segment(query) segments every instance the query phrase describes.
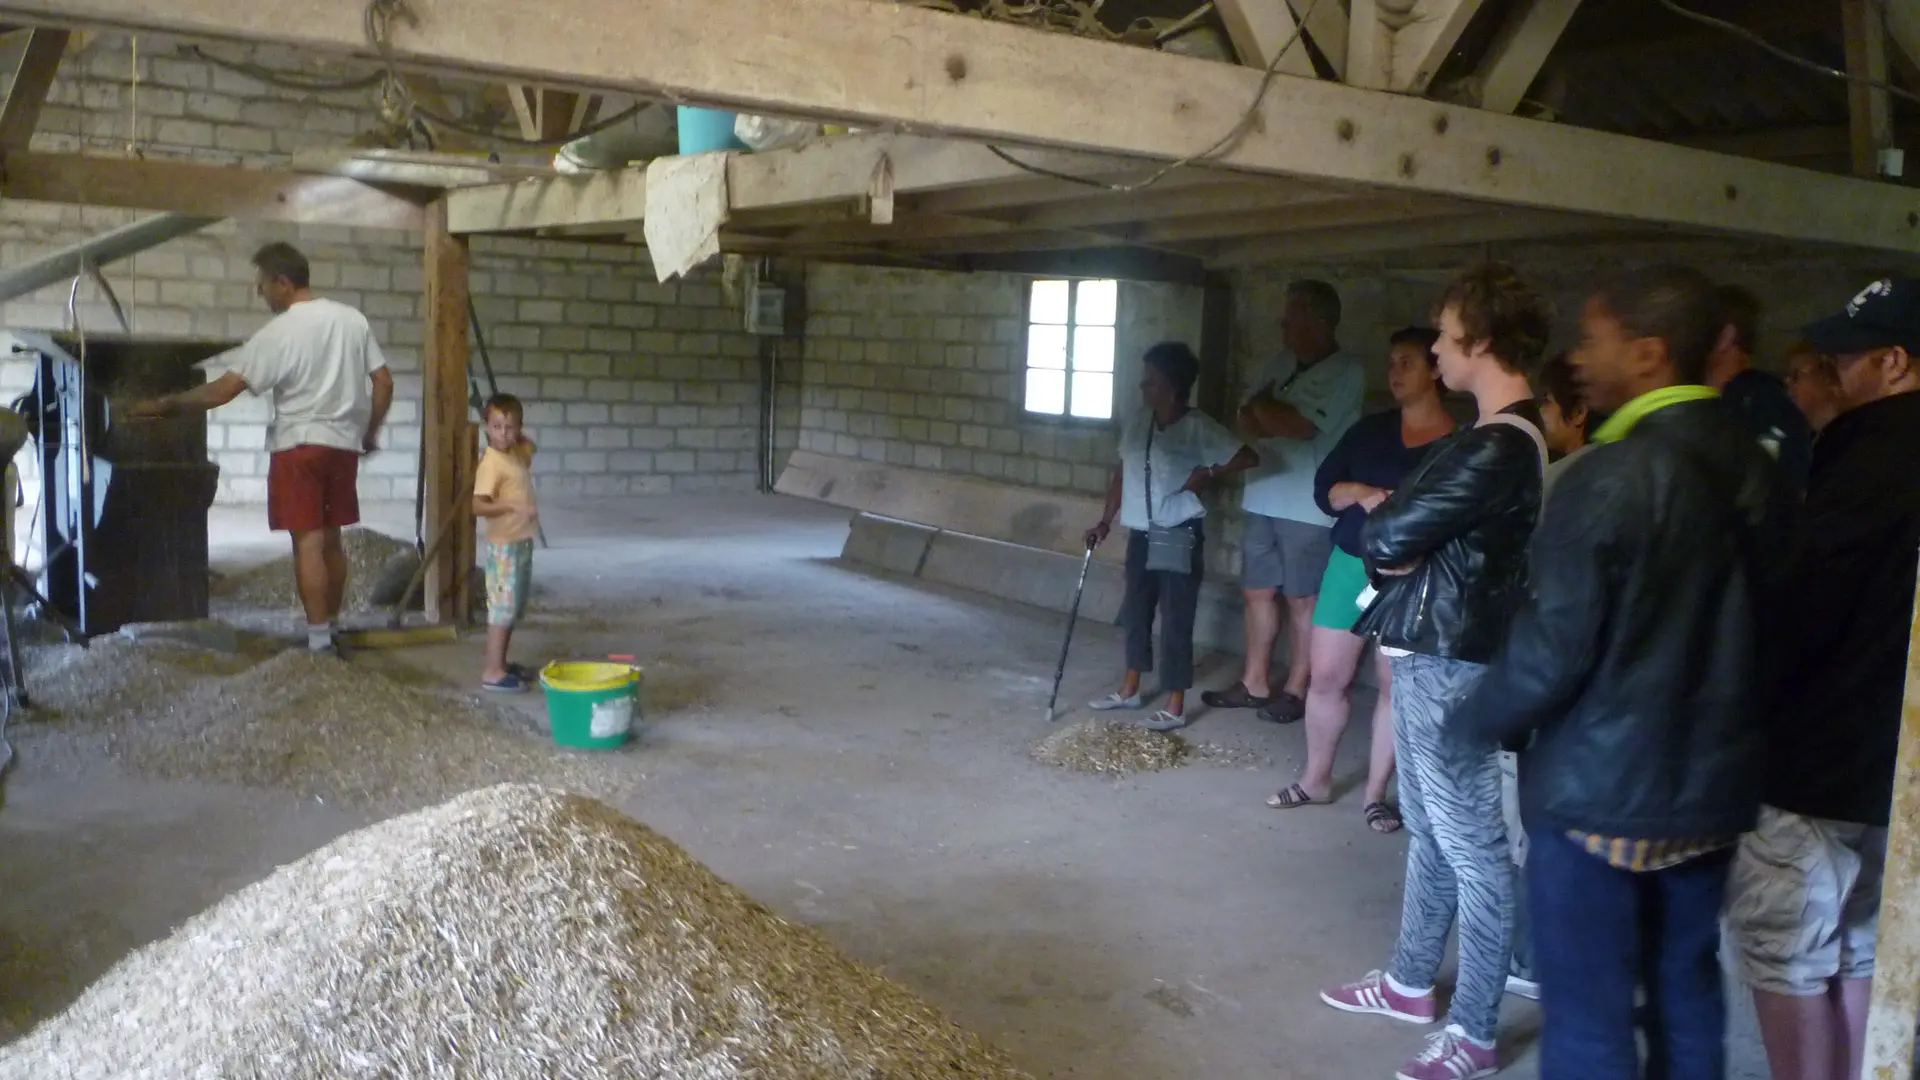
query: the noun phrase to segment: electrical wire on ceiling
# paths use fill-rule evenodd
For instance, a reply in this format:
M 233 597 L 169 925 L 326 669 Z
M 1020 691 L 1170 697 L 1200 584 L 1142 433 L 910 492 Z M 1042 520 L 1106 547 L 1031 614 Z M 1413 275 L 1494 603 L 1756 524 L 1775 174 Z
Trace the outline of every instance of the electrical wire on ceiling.
M 1321 0 L 1311 0 L 1294 21 L 1293 30 L 1275 50 L 1252 100 L 1238 121 L 1217 141 L 1201 152 L 1173 161 L 1135 182 L 1117 183 L 1065 173 L 1021 160 L 1000 147 L 988 143 L 987 149 L 1008 164 L 1037 175 L 1114 192 L 1135 192 L 1151 187 L 1181 168 L 1217 158 L 1233 149 L 1254 127 L 1265 99 L 1279 72 L 1280 64 L 1288 52 L 1299 40 L 1306 24 Z
M 1659 5 L 1675 15 L 1743 39 L 1777 58 L 1802 69 L 1851 84 L 1871 87 L 1912 102 L 1920 102 L 1920 95 L 1883 80 L 1857 75 L 1817 62 L 1774 44 L 1759 33 L 1729 21 L 1687 8 L 1674 0 L 1654 0 Z M 1877 10 L 1881 5 L 1877 2 L 1870 5 Z
M 381 83 L 386 77 L 385 71 L 375 71 L 362 76 L 333 78 L 321 76 L 280 72 L 257 64 L 225 59 L 210 53 L 198 46 L 192 46 L 187 50 L 194 57 L 215 67 L 248 77 L 267 85 L 305 93 L 345 92 L 369 89 Z

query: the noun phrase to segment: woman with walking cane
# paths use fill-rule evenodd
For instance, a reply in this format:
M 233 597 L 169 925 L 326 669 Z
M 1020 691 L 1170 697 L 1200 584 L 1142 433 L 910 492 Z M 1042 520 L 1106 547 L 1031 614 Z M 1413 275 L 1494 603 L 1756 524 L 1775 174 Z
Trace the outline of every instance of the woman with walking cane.
M 1090 549 L 1107 539 L 1116 517 L 1129 531 L 1122 621 L 1126 628 L 1126 670 L 1121 691 L 1089 703 L 1095 711 L 1138 710 L 1146 703 L 1140 687 L 1142 672 L 1153 670 L 1152 631 L 1156 609 L 1161 617 L 1161 647 L 1165 663 L 1160 684 L 1168 700 L 1143 726 L 1164 732 L 1186 726 L 1185 693 L 1192 685 L 1193 630 L 1204 566 L 1203 492 L 1225 477 L 1256 466 L 1259 456 L 1217 422 L 1188 404 L 1200 364 L 1185 344 L 1170 341 L 1150 347 L 1143 357 L 1142 408 L 1126 421 L 1119 444 L 1119 464 L 1113 475 L 1101 521 L 1085 535 Z

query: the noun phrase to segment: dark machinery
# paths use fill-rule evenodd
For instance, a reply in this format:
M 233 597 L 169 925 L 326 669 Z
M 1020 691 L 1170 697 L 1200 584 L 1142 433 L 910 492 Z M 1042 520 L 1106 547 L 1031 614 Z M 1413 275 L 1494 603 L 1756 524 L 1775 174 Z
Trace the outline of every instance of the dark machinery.
M 207 461 L 204 416 L 123 424 L 115 415 L 116 405 L 193 387 L 202 377 L 194 365 L 226 348 L 223 343 L 155 341 L 119 336 L 88 335 L 84 369 L 76 356 L 81 346 L 75 338 L 14 331 L 15 353 L 33 355 L 37 369 L 34 389 L 13 404 L 36 448 L 39 467 L 38 513 L 42 521 L 37 598 L 49 616 L 83 639 L 114 631 L 129 623 L 200 619 L 208 614 L 207 515 L 217 488 L 218 468 Z

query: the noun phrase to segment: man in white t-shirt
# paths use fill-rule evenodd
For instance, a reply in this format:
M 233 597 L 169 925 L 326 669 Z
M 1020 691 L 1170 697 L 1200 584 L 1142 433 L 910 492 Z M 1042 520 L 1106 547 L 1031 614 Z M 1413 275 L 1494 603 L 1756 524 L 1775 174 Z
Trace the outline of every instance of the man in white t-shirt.
M 1204 692 L 1203 701 L 1213 708 L 1255 708 L 1262 718 L 1287 724 L 1304 717 L 1309 670 L 1308 650 L 1312 613 L 1331 552 L 1331 519 L 1321 511 L 1314 497 L 1314 476 L 1320 462 L 1360 415 L 1366 382 L 1360 361 L 1340 349 L 1336 334 L 1342 310 L 1338 294 L 1325 281 L 1301 280 L 1289 285 L 1280 331 L 1286 351 L 1251 380 L 1251 394 L 1239 412 L 1240 425 L 1260 455 L 1261 465 L 1247 476 L 1243 501 L 1242 579 L 1246 657 L 1241 681 L 1226 690 Z M 1281 624 L 1282 597 L 1289 631 L 1290 669 L 1283 687 L 1271 686 L 1269 671 Z
M 348 571 L 340 531 L 358 522 L 357 473 L 360 456 L 372 453 L 393 397 L 394 381 L 364 315 L 349 306 L 311 295 L 309 261 L 290 244 L 270 243 L 254 254 L 257 292 L 276 316 L 243 345 L 215 361 L 230 370 L 202 387 L 136 406 L 133 415 L 155 417 L 212 410 L 248 391 L 271 397 L 275 416 L 269 428 L 268 518 L 270 529 L 291 533 L 298 591 L 307 620 L 309 649 L 331 652 Z

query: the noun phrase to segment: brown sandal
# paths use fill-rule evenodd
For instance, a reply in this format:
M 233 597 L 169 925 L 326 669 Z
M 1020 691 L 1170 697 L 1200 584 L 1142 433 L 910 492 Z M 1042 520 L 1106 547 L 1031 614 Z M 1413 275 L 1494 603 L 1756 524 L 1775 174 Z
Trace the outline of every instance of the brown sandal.
M 1300 784 L 1296 783 L 1277 792 L 1266 799 L 1266 806 L 1277 809 L 1288 809 L 1317 802 L 1305 790 Z

